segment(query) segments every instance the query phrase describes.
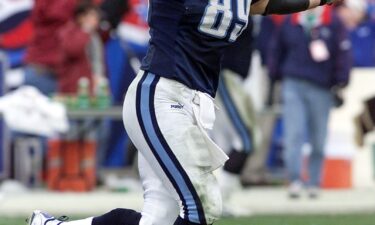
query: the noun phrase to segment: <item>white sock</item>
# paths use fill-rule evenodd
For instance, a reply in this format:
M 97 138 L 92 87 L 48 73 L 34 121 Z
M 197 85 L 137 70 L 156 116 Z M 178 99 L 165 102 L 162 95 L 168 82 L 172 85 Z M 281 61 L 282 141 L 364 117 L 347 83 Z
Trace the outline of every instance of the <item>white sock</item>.
M 92 223 L 93 217 L 89 217 L 91 218 L 88 218 L 80 220 L 71 221 L 67 222 L 63 222 L 62 225 L 92 225 Z

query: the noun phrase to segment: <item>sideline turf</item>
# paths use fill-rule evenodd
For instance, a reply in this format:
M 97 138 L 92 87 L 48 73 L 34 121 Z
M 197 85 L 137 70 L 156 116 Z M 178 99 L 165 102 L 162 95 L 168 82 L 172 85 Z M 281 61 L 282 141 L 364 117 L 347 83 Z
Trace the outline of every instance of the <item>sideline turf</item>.
M 308 216 L 295 216 L 291 215 L 283 216 L 257 216 L 246 218 L 224 219 L 214 225 L 375 225 L 375 212 L 374 214 L 354 215 L 332 215 L 330 216 L 326 215 L 318 216 L 320 215 Z M 26 225 L 25 218 L 10 218 L 0 217 L 0 225 Z

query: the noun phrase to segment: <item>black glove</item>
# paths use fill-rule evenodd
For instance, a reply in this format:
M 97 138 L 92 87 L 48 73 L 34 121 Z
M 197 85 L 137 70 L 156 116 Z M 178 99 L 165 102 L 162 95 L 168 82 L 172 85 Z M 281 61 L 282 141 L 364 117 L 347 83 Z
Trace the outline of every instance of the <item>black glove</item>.
M 341 107 L 344 103 L 344 100 L 341 95 L 342 94 L 334 93 L 334 106 L 337 108 Z
M 342 106 L 344 104 L 343 93 L 343 86 L 337 85 L 338 86 L 334 86 L 331 90 L 331 91 L 333 95 L 334 103 L 334 107 L 338 108 Z

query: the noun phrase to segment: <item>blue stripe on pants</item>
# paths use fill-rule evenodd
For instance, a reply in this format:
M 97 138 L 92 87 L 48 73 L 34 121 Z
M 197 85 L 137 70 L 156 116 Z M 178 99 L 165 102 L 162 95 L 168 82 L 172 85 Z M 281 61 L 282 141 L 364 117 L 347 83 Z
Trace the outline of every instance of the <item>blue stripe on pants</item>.
M 246 153 L 250 153 L 253 150 L 251 140 L 251 136 L 249 131 L 245 123 L 243 122 L 234 102 L 233 101 L 229 93 L 225 83 L 224 78 L 221 78 L 220 81 L 218 89 L 219 90 L 219 94 L 221 97 L 226 111 L 231 121 L 239 135 L 242 141 L 243 145 L 243 149 Z
M 185 218 L 192 222 L 202 224 L 206 224 L 203 208 L 200 200 L 188 176 L 169 147 L 160 130 L 157 123 L 154 108 L 154 96 L 156 85 L 159 79 L 156 75 L 146 73 L 139 83 L 137 91 L 137 114 L 143 134 L 149 146 L 168 178 L 169 179 L 179 195 L 185 211 Z

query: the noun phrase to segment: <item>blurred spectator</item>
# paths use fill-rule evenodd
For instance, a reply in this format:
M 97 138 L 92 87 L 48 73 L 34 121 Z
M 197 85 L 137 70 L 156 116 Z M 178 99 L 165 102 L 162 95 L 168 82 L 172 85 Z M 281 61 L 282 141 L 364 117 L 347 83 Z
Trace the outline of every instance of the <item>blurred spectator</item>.
M 301 179 L 302 148 L 307 138 L 312 148 L 308 163 L 309 179 L 307 183 L 309 196 L 313 198 L 318 197 L 322 164 L 324 156 L 324 148 L 327 131 L 327 123 L 330 109 L 334 104 L 336 99 L 333 90 L 338 90 L 347 84 L 351 64 L 350 53 L 351 46 L 346 28 L 335 12 L 329 7 L 324 7 L 287 17 L 272 42 L 268 62 L 270 69 L 270 75 L 272 80 L 283 79 L 283 88 L 282 92 L 283 104 L 283 119 L 285 124 L 284 133 L 285 158 L 290 184 L 289 195 L 293 198 L 299 197 L 303 186 Z
M 338 14 L 342 19 L 347 28 L 350 30 L 350 35 L 353 47 L 353 60 L 354 66 L 359 67 L 371 67 L 375 66 L 375 21 L 370 19 L 367 13 L 367 6 L 366 0 L 346 0 L 342 5 L 338 7 Z
M 148 27 L 147 23 L 148 1 L 146 0 L 128 0 L 128 8 L 123 17 L 116 30 L 116 35 L 112 35 L 108 41 L 106 46 L 106 50 L 108 70 L 108 77 L 110 77 L 110 89 L 112 93 L 113 101 L 113 105 L 122 105 L 125 93 L 132 80 L 134 79 L 139 69 L 140 62 L 146 53 L 149 40 Z M 129 141 L 123 127 L 122 121 L 112 121 L 110 129 L 111 133 L 108 147 L 106 153 L 106 160 L 105 165 L 109 167 L 120 167 L 124 165 L 128 165 L 131 160 L 126 152 L 129 150 L 124 150 L 124 146 L 130 146 Z M 112 7 L 105 7 L 102 5 L 101 10 L 112 9 Z M 111 14 L 111 10 L 108 10 L 105 14 Z M 113 14 L 113 18 L 115 18 L 115 14 Z M 121 1 L 125 0 L 117 0 Z
M 72 19 L 65 24 L 61 29 L 59 33 L 60 48 L 62 59 L 59 67 L 58 94 L 78 96 L 80 91 L 88 86 L 91 95 L 97 95 L 97 101 L 102 88 L 102 84 L 106 82 L 102 40 L 100 38 L 97 31 L 99 27 L 100 19 L 100 15 L 99 8 L 94 4 L 89 1 L 84 1 L 76 6 Z M 104 153 L 107 146 L 108 136 L 109 135 L 108 124 L 106 120 L 98 120 L 89 118 L 81 121 L 71 123 L 71 127 L 78 126 L 77 131 L 86 129 L 85 137 L 89 139 L 94 137 L 95 142 L 97 143 L 96 158 L 97 166 L 101 166 L 104 159 Z M 79 131 L 74 138 L 81 138 Z M 79 99 L 77 103 L 79 106 Z
M 2 0 L 0 3 L 0 50 L 13 50 L 23 48 L 25 47 L 26 43 L 28 43 L 30 39 L 32 30 L 30 16 L 31 10 L 33 6 L 33 0 L 20 0 L 16 1 L 8 0 Z
M 364 107 L 362 111 L 356 117 L 354 121 L 355 123 L 355 141 L 358 146 L 363 147 L 363 146 L 365 142 L 365 136 L 373 131 L 375 127 L 375 96 L 370 97 L 372 98 L 367 99 L 364 103 Z
M 373 21 L 374 23 L 375 21 L 375 0 L 367 0 L 368 7 L 368 11 L 369 19 Z
M 83 3 L 78 5 L 74 11 L 74 17 L 66 25 L 62 27 L 60 34 L 61 52 L 62 59 L 59 71 L 59 80 L 58 89 L 60 93 L 73 94 L 77 92 L 79 78 L 85 77 L 89 80 L 90 86 L 90 90 L 92 91 L 95 84 L 98 80 L 104 78 L 104 65 L 102 45 L 101 41 L 96 31 L 98 27 L 100 19 L 98 8 L 94 5 L 90 3 Z
M 269 16 L 263 17 L 261 18 L 259 34 L 255 37 L 255 46 L 257 50 L 259 50 L 263 66 L 264 65 L 266 65 L 268 56 L 267 57 L 269 46 L 270 41 L 272 38 L 274 33 L 277 29 L 282 23 L 284 19 L 284 16 L 280 15 L 271 15 L 273 16 Z
M 59 42 L 58 39 L 58 32 L 63 25 L 72 17 L 74 8 L 78 0 L 50 1 L 52 0 L 36 0 L 32 13 L 32 20 L 34 28 L 34 33 L 31 41 L 27 49 L 26 58 L 25 60 L 27 64 L 25 71 L 25 84 L 37 87 L 44 95 L 49 95 L 55 92 L 57 88 L 57 67 L 60 63 L 61 57 L 57 46 Z
M 269 49 L 269 45 L 274 35 L 280 27 L 286 17 L 282 15 L 274 15 L 262 17 L 260 24 L 259 34 L 255 36 L 255 47 L 259 52 L 261 57 L 261 61 L 262 65 L 266 67 L 268 63 L 267 64 Z M 276 90 L 279 90 L 274 80 L 271 79 L 269 85 L 267 96 L 266 105 L 268 107 L 272 105 L 279 97 L 274 95 L 280 93 Z
M 350 30 L 354 30 L 365 18 L 367 9 L 367 5 L 366 0 L 346 0 L 341 4 L 337 7 L 337 9 L 338 15 L 343 22 L 346 27 Z

